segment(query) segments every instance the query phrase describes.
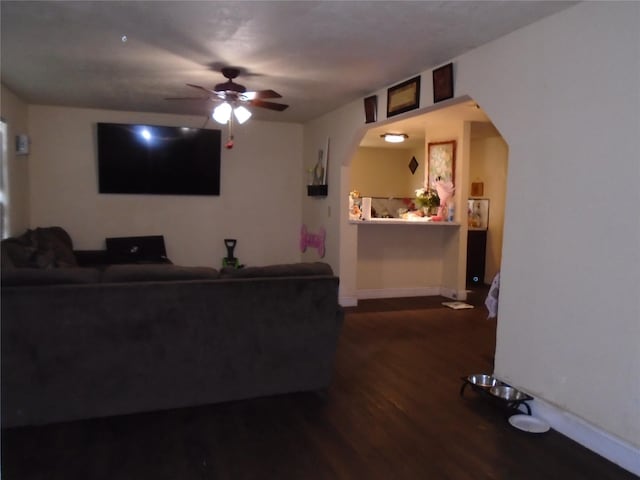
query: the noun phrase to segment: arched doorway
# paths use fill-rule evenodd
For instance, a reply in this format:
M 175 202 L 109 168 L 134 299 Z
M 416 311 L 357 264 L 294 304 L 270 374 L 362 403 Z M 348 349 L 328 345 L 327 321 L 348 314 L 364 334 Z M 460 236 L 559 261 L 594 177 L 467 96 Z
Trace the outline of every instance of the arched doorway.
M 470 231 L 467 215 L 468 199 L 481 200 L 490 205 L 485 211 L 483 258 L 483 273 L 477 283 L 481 286 L 488 284 L 500 267 L 502 246 L 502 231 L 508 157 L 508 146 L 488 117 L 472 99 L 465 97 L 445 107 L 418 113 L 400 120 L 383 122 L 366 131 L 349 165 L 349 191 L 357 190 L 365 197 L 372 197 L 375 214 L 394 217 L 405 201 L 415 196 L 415 189 L 425 185 L 428 143 L 455 138 L 458 143 L 456 166 L 456 222 L 460 224 L 458 238 L 448 233 L 431 231 L 428 236 L 411 229 L 402 231 L 359 229 L 357 237 L 356 294 L 358 298 L 370 298 L 443 294 L 457 299 L 456 289 L 442 288 L 445 267 L 436 257 L 446 249 L 452 249 L 444 244 L 456 241 L 461 245 L 460 263 L 477 258 L 467 259 L 466 248 Z M 407 141 L 401 144 L 386 144 L 381 137 L 386 132 L 407 134 Z M 418 259 L 406 254 L 408 249 L 427 248 L 436 258 Z M 406 268 L 410 264 L 416 265 L 416 269 Z M 478 184 L 482 185 L 482 192 L 477 191 Z M 471 193 L 471 183 L 477 188 Z M 458 272 L 466 270 L 464 264 Z

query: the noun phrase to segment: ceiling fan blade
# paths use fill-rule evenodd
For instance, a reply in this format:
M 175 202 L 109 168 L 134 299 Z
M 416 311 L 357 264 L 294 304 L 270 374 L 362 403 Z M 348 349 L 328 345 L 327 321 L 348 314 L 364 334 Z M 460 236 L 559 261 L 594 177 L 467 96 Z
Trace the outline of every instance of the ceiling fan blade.
M 278 111 L 282 111 L 288 108 L 288 105 L 271 102 L 268 102 L 257 99 L 248 102 L 252 105 L 258 107 L 274 110 Z
M 261 99 L 270 98 L 281 98 L 283 96 L 273 90 L 269 89 L 269 90 L 254 91 L 248 92 L 244 92 L 242 95 L 247 98 L 247 100 Z
M 204 101 L 209 100 L 209 97 L 166 97 L 165 100 L 193 100 Z
M 187 83 L 186 85 L 206 92 L 213 95 L 218 96 L 218 92 L 215 91 L 201 86 L 199 85 L 191 84 Z

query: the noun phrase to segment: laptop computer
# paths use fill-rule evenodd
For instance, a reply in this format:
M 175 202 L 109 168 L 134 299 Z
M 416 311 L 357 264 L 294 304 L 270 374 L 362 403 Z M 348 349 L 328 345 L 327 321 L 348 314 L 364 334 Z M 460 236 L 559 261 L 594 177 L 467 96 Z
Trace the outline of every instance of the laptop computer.
M 106 247 L 109 263 L 171 263 L 166 254 L 164 239 L 163 235 L 153 235 L 151 236 L 117 237 L 106 238 Z

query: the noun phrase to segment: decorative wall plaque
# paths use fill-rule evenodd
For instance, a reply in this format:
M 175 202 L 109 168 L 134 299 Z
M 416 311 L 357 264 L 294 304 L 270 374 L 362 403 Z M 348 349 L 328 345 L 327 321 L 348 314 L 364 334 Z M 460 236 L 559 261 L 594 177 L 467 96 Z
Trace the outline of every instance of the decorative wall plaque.
M 453 63 L 448 64 L 433 70 L 433 87 L 434 103 L 454 97 L 453 84 Z
M 365 123 L 373 123 L 377 121 L 377 96 L 373 95 L 364 99 Z
M 420 75 L 411 79 L 389 88 L 387 94 L 387 117 L 389 117 L 415 109 L 419 107 L 420 87 Z

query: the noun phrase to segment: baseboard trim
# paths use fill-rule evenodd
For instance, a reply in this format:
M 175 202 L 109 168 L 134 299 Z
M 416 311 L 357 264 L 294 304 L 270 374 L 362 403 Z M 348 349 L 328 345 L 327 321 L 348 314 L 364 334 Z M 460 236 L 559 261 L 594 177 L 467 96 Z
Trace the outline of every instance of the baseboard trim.
M 467 296 L 467 290 L 458 291 L 442 287 L 413 287 L 409 288 L 397 288 L 375 289 L 362 289 L 357 291 L 355 295 L 339 295 L 339 302 L 342 307 L 352 307 L 357 306 L 359 299 L 373 299 L 396 298 L 423 296 L 443 296 L 451 299 L 465 301 Z
M 396 298 L 422 296 L 431 296 L 440 295 L 441 287 L 416 287 L 412 288 L 398 288 L 376 289 L 362 289 L 357 291 L 357 298 L 360 299 Z
M 635 447 L 624 441 L 572 414 L 542 400 L 536 399 L 531 404 L 533 415 L 545 420 L 552 428 L 603 457 L 636 475 L 640 476 L 640 449 Z
M 357 296 L 339 295 L 338 301 L 341 306 L 344 307 L 356 307 L 358 304 L 358 298 Z
M 455 300 L 463 301 L 467 299 L 467 290 L 458 291 L 454 289 L 446 288 L 442 287 L 438 290 L 440 290 L 440 295 Z

